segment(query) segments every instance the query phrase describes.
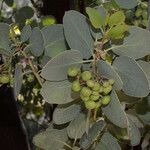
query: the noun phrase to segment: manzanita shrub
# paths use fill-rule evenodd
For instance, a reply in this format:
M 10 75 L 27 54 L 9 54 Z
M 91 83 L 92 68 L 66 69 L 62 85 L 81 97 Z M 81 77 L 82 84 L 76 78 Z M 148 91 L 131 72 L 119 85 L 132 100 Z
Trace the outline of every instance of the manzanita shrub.
M 131 149 L 135 146 L 140 145 L 141 149 L 145 150 L 148 146 L 149 137 L 150 113 L 149 111 L 150 99 L 149 95 L 150 91 L 150 65 L 149 61 L 150 51 L 150 31 L 136 26 L 131 26 L 126 23 L 126 18 L 124 12 L 125 9 L 131 9 L 139 5 L 145 5 L 138 0 L 116 0 L 112 2 L 117 6 L 117 10 L 105 7 L 105 5 L 92 8 L 87 6 L 86 11 L 86 16 L 76 11 L 72 10 L 66 12 L 63 19 L 63 24 L 57 24 L 41 28 L 38 27 L 32 28 L 28 25 L 24 26 L 21 32 L 21 35 L 17 35 L 8 24 L 0 23 L 0 51 L 3 56 L 4 64 L 1 69 L 9 71 L 9 76 L 14 77 L 13 87 L 16 100 L 20 92 L 23 78 L 26 74 L 34 74 L 37 85 L 40 89 L 40 93 L 46 102 L 54 106 L 54 110 L 52 120 L 47 129 L 34 137 L 33 142 L 37 147 L 47 150 L 63 150 L 67 149 L 78 150 L 110 150 Z M 0 83 L 8 83 L 9 79 L 4 76 L 0 79 Z

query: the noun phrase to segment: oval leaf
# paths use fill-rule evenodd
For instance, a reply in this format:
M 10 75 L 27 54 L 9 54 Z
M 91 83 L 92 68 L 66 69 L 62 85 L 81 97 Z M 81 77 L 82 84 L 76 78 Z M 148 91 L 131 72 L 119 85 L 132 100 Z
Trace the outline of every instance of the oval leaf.
M 21 40 L 22 42 L 26 42 L 30 37 L 32 32 L 31 27 L 30 25 L 27 25 L 23 27 L 21 34 Z

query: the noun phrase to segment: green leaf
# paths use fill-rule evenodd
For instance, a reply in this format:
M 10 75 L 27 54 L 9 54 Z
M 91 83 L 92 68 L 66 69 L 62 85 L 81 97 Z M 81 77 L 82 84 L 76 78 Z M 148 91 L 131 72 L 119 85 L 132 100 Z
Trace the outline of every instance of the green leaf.
M 125 20 L 125 16 L 123 12 L 124 11 L 118 11 L 114 13 L 109 17 L 108 24 L 110 27 L 111 27 L 118 24 L 123 23 Z
M 109 65 L 107 62 L 100 60 L 99 60 L 97 65 L 98 73 L 103 76 L 108 78 L 109 79 L 114 79 L 115 81 L 114 88 L 117 90 L 121 90 L 123 86 L 123 83 L 120 77 L 113 67 L 114 66 Z
M 104 24 L 107 13 L 104 7 L 102 6 L 98 6 L 94 8 L 99 12 L 100 16 L 101 14 L 103 24 Z
M 111 95 L 109 96 L 111 96 L 111 100 L 109 104 L 105 107 L 102 108 L 102 110 L 104 114 L 112 123 L 121 128 L 126 128 L 127 126 L 127 119 L 125 111 L 124 112 L 123 107 L 119 101 L 119 100 L 115 91 L 112 91 Z
M 75 49 L 80 51 L 83 55 L 84 58 L 87 59 L 91 57 L 93 53 L 93 46 L 94 42 L 91 36 L 90 31 L 89 25 L 85 16 L 80 13 L 76 11 L 73 10 L 71 11 L 66 12 L 64 18 L 63 17 L 63 22 L 65 34 L 66 39 L 71 49 Z
M 72 121 L 71 122 L 67 128 L 67 132 L 69 137 L 72 139 L 80 139 L 85 132 L 86 130 L 86 115 L 82 113 L 81 113 Z
M 17 101 L 17 99 L 19 94 L 22 86 L 22 82 L 23 78 L 22 73 L 22 67 L 19 65 L 17 63 L 15 67 L 14 80 L 13 86 L 14 90 L 14 96 Z
M 128 56 L 133 58 L 136 59 L 141 58 L 149 54 L 150 54 L 150 45 L 149 47 L 150 39 L 150 32 L 144 29 L 137 27 L 134 26 L 130 28 L 129 31 L 130 34 L 126 37 L 125 38 L 123 42 L 123 45 L 119 45 L 114 47 L 112 51 L 118 55 L 124 56 Z
M 124 37 L 124 33 L 128 31 L 129 29 L 128 25 L 124 24 L 119 24 L 109 30 L 108 35 L 111 39 L 122 39 Z
M 118 140 L 109 133 L 110 132 L 105 132 L 103 136 L 102 136 L 100 141 L 96 146 L 95 150 L 109 150 L 111 147 L 111 150 L 121 150 L 121 148 L 117 141 Z
M 73 120 L 79 113 L 81 110 L 81 106 L 77 104 L 72 104 L 74 105 L 70 104 L 72 105 L 67 106 L 69 105 L 58 105 L 55 109 L 53 115 L 53 120 L 55 124 L 64 124 L 68 122 Z
M 137 6 L 139 2 L 139 0 L 115 0 L 118 5 L 122 8 L 129 9 L 133 8 Z
M 94 8 L 87 7 L 86 10 L 87 15 L 88 13 L 89 19 L 92 24 L 96 29 L 100 29 L 103 24 L 102 16 L 101 16 L 99 12 Z
M 127 95 L 135 97 L 145 97 L 149 94 L 149 90 L 150 90 L 148 81 L 146 76 L 142 69 L 136 61 L 129 57 L 123 56 L 116 58 L 113 64 L 113 65 L 120 76 L 123 82 L 123 90 Z
M 81 67 L 82 61 L 82 57 L 80 52 L 76 50 L 71 50 L 63 52 L 56 56 L 48 62 L 42 70 L 41 74 L 43 78 L 45 78 L 47 80 L 54 81 L 58 81 L 67 79 L 67 71 L 70 66 L 74 66 Z
M 37 27 L 35 27 L 32 31 L 32 33 L 29 40 L 30 41 L 30 45 L 31 51 L 34 55 L 35 56 L 39 57 L 41 54 L 42 56 L 42 54 L 44 50 L 44 40 L 41 32 L 39 28 Z
M 21 33 L 21 37 L 20 37 L 22 42 L 26 42 L 30 37 L 32 32 L 31 26 L 29 25 L 25 25 L 27 26 L 24 26 Z
M 66 129 L 59 130 L 51 128 L 49 129 L 47 129 L 47 130 L 36 135 L 33 139 L 33 143 L 38 147 L 45 150 L 57 150 L 63 148 L 68 139 L 67 134 L 67 133 Z
M 85 132 L 81 138 L 79 143 L 81 148 L 84 149 L 88 149 L 93 143 L 96 139 L 99 134 L 100 134 L 103 129 L 105 125 L 104 121 L 99 121 L 95 123 L 94 123 L 90 129 L 89 130 L 88 134 L 86 133 Z
M 74 93 L 72 93 L 71 88 L 71 83 L 69 81 L 65 80 L 66 81 L 56 82 L 52 82 L 46 81 L 43 85 L 41 90 L 41 94 L 46 102 L 50 103 L 51 104 L 63 104 L 68 103 L 76 99 L 77 97 L 78 99 L 78 95 Z
M 14 2 L 14 0 L 4 0 L 5 3 L 10 7 L 12 7 Z
M 0 23 L 0 53 L 4 53 L 3 52 L 7 54 L 11 53 L 10 43 L 9 36 L 10 28 L 8 24 L 4 23 Z
M 68 48 L 67 45 L 64 35 L 63 25 L 59 24 L 55 25 L 53 25 L 42 28 L 42 31 L 41 29 L 44 39 L 45 51 L 45 55 L 50 57 L 54 57 L 55 56 L 61 52 L 65 51 Z

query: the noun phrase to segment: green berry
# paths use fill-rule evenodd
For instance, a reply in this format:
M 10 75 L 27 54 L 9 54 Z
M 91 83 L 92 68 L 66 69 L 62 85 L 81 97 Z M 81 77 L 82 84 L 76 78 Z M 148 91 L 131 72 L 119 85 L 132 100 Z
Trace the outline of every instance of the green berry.
M 67 71 L 68 76 L 72 77 L 76 77 L 78 75 L 79 71 L 79 69 L 77 67 L 73 66 L 74 67 L 69 67 L 68 72 Z
M 142 16 L 142 10 L 141 9 L 137 9 L 136 13 L 135 11 L 135 16 L 138 17 Z
M 34 81 L 34 75 L 30 75 L 32 74 L 28 75 L 27 80 L 27 81 L 31 83 L 32 82 Z
M 4 84 L 9 83 L 10 79 L 11 78 L 7 75 L 2 75 L 1 78 L 1 83 Z
M 101 102 L 96 102 L 96 106 L 95 109 L 99 109 L 97 108 L 101 107 Z
M 100 86 L 99 93 L 103 93 L 103 88 L 104 90 L 103 86 Z
M 108 81 L 106 81 L 103 83 L 103 87 L 108 87 L 110 85 Z
M 88 87 L 92 88 L 93 86 L 94 88 L 94 81 L 92 80 L 88 80 L 86 83 Z
M 86 101 L 90 100 L 89 99 L 89 97 L 86 97 L 81 94 L 80 95 L 81 100 Z
M 98 91 L 94 91 L 93 90 L 92 95 L 99 95 L 99 92 Z
M 108 80 L 108 81 L 110 85 L 113 85 L 115 82 L 115 80 L 111 79 Z
M 81 93 L 80 94 L 86 97 L 89 97 L 90 96 L 92 92 L 89 88 L 85 87 L 84 87 L 81 89 Z
M 109 104 L 110 100 L 111 100 L 110 97 L 111 96 L 104 96 L 101 101 L 102 104 L 105 105 Z
M 78 80 L 77 80 L 73 82 L 72 85 L 72 91 L 77 92 L 79 92 L 81 90 L 81 86 Z
M 112 86 L 110 84 L 109 86 L 104 88 L 103 91 L 104 95 L 105 95 L 109 94 L 112 90 Z
M 85 71 L 81 74 L 82 80 L 87 81 L 91 79 L 92 77 L 92 75 L 90 71 Z
M 99 99 L 100 95 L 91 95 L 90 98 L 90 100 L 97 101 Z
M 95 102 L 90 100 L 90 101 L 85 102 L 85 106 L 87 109 L 91 109 L 90 110 L 95 108 L 96 107 L 96 103 Z
M 100 89 L 100 84 L 97 82 L 95 82 L 94 87 L 91 89 L 94 91 L 99 91 Z

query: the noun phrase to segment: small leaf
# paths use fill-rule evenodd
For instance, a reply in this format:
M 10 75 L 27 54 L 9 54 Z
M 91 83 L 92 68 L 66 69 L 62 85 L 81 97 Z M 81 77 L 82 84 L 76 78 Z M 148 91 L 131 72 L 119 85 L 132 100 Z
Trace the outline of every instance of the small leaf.
M 111 27 L 118 24 L 123 23 L 125 20 L 125 16 L 123 12 L 124 11 L 118 11 L 114 13 L 109 17 L 108 24 L 110 27 Z
M 68 139 L 67 134 L 67 133 L 66 129 L 59 130 L 51 128 L 49 129 L 47 129 L 47 130 L 36 135 L 33 139 L 33 143 L 40 148 L 46 150 L 57 150 L 63 148 Z
M 74 93 L 72 93 L 71 88 L 71 83 L 69 81 L 65 80 L 66 81 L 56 82 L 52 82 L 46 81 L 43 85 L 41 90 L 41 94 L 46 102 L 50 103 L 51 104 L 63 104 L 68 103 L 75 100 L 77 97 L 78 99 L 78 95 L 77 95 Z
M 35 27 L 32 31 L 32 32 L 31 36 L 29 40 L 30 40 L 30 45 L 31 51 L 34 55 L 38 57 L 43 53 L 44 47 L 44 40 L 41 32 L 39 28 L 37 27 Z
M 70 66 L 75 66 L 80 67 L 82 63 L 82 59 L 83 59 L 80 52 L 76 50 L 71 50 L 63 52 L 56 56 L 48 62 L 42 70 L 41 74 L 43 78 L 47 79 L 45 80 L 55 81 L 59 81 L 67 79 L 67 71 Z
M 93 8 L 87 7 L 86 10 L 87 15 L 88 14 L 90 21 L 92 24 L 96 29 L 100 29 L 103 23 L 102 17 L 99 12 L 95 9 Z
M 15 69 L 14 78 L 14 82 L 13 86 L 14 90 L 14 96 L 17 101 L 17 99 L 19 94 L 22 86 L 22 82 L 23 78 L 22 73 L 22 67 L 20 65 L 16 64 Z
M 100 141 L 96 146 L 95 150 L 107 150 L 108 149 L 109 150 L 111 147 L 111 150 L 121 150 L 121 148 L 117 141 L 117 139 L 112 136 L 109 132 L 105 132 L 107 133 L 103 133 L 105 134 L 102 136 Z
M 69 105 L 71 106 L 65 105 L 58 105 L 55 109 L 53 115 L 53 120 L 55 124 L 63 124 L 68 122 L 72 120 L 78 115 L 81 110 L 81 109 L 80 105 L 76 104 L 71 105 L 73 104 Z
M 80 13 L 76 11 L 72 10 L 67 12 L 66 11 L 64 18 L 63 17 L 63 22 L 65 34 L 66 39 L 70 48 L 73 49 L 79 50 L 83 55 L 84 58 L 87 59 L 91 57 L 93 53 L 93 47 L 94 41 L 90 33 L 90 28 L 86 17 Z
M 115 92 L 116 91 L 112 91 L 111 95 L 109 96 L 111 96 L 111 100 L 109 104 L 107 106 L 102 108 L 102 110 L 104 114 L 112 123 L 121 128 L 126 128 L 127 126 L 127 119 L 125 111 L 123 110 L 123 106 L 121 105 L 117 96 Z
M 86 130 L 86 115 L 82 113 L 81 113 L 72 121 L 71 122 L 67 128 L 67 132 L 69 137 L 72 139 L 80 139 L 85 132 Z
M 135 97 L 146 97 L 149 93 L 149 84 L 147 79 L 146 76 L 141 68 L 136 61 L 129 57 L 123 56 L 121 57 L 116 58 L 113 64 L 113 65 L 116 69 L 116 70 L 120 76 L 123 82 L 123 90 L 127 95 Z
M 26 42 L 30 37 L 32 32 L 31 27 L 30 25 L 25 25 L 27 26 L 24 26 L 21 33 L 21 37 L 20 37 L 22 42 Z
M 84 149 L 88 149 L 96 139 L 99 134 L 100 134 L 103 129 L 105 125 L 104 121 L 99 121 L 95 123 L 94 123 L 90 129 L 89 128 L 88 136 L 87 133 L 84 133 L 82 137 L 81 138 L 79 143 L 81 148 Z
M 115 81 L 114 88 L 117 90 L 121 90 L 123 86 L 123 83 L 120 77 L 113 67 L 113 66 L 110 65 L 104 61 L 100 60 L 100 62 L 99 60 L 97 65 L 98 71 L 98 73 L 103 76 L 108 78 L 109 79 L 114 79 Z
M 129 9 L 133 8 L 137 6 L 139 2 L 139 0 L 115 0 L 116 3 L 122 8 Z
M 130 34 L 126 37 L 124 38 L 123 45 L 119 45 L 114 47 L 112 51 L 118 55 L 131 57 L 135 59 L 141 58 L 145 56 L 150 54 L 150 45 L 149 47 L 150 39 L 150 32 L 144 29 L 137 27 L 134 26 L 130 28 L 129 31 Z

